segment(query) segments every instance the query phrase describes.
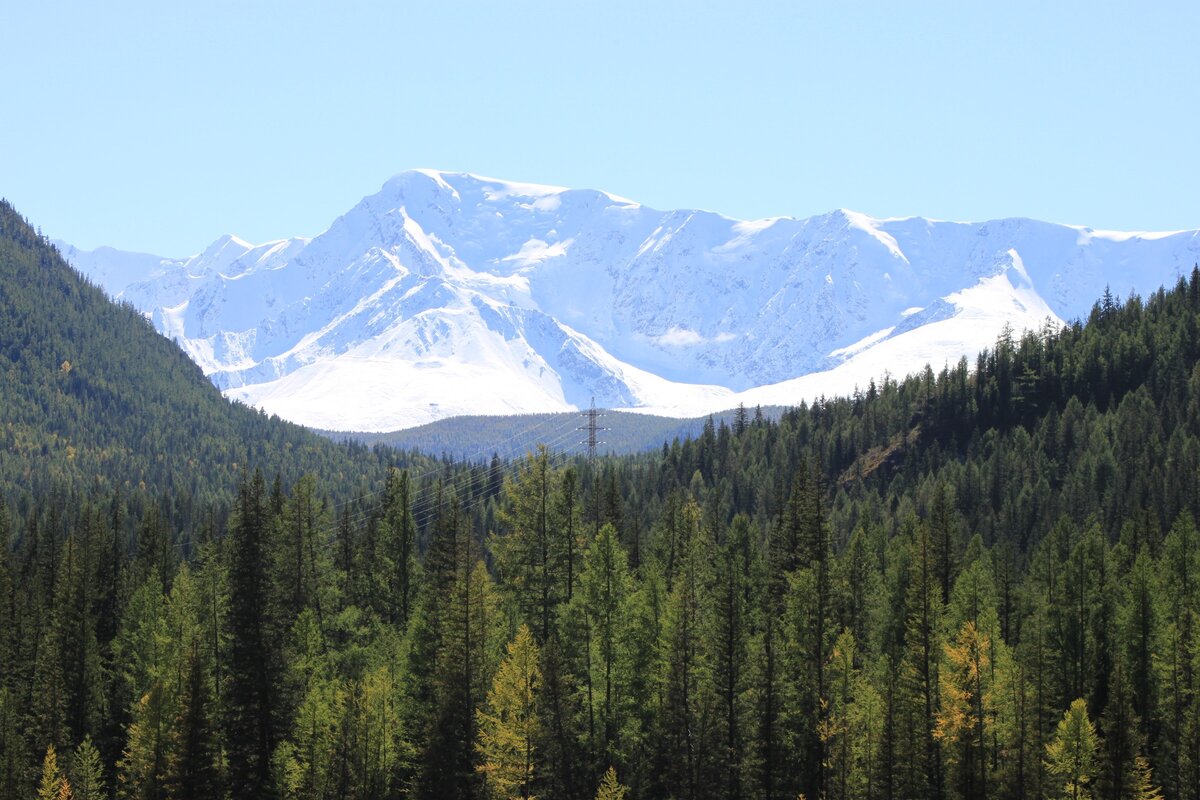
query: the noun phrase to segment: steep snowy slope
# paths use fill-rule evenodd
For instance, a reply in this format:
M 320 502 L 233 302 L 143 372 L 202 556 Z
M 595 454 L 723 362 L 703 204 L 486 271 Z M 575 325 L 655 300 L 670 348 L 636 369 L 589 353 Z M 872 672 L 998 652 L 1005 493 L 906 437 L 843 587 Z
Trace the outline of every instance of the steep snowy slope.
M 899 325 L 882 330 L 863 341 L 832 354 L 834 358 L 845 357 L 845 361 L 831 369 L 744 391 L 721 401 L 753 406 L 794 405 L 801 399 L 848 395 L 885 375 L 900 378 L 929 366 L 937 369 L 994 346 L 998 335 L 1008 326 L 1017 334 L 1024 330 L 1041 330 L 1046 324 L 1059 325 L 1061 321 L 1033 288 L 1018 253 L 1011 249 L 1002 260 L 1007 266 L 966 289 L 951 294 L 926 309 L 909 314 Z M 670 406 L 637 409 L 642 412 L 682 418 L 711 412 L 712 406 L 680 402 Z
M 81 250 L 63 241 L 56 240 L 52 243 L 57 247 L 65 259 L 93 282 L 112 293 L 115 289 L 119 291 L 129 284 L 145 280 L 151 276 L 158 276 L 170 271 L 176 270 L 184 264 L 185 260 L 170 259 L 150 254 L 122 251 L 107 247 L 102 247 L 92 251 Z
M 398 174 L 315 237 L 251 245 L 228 235 L 191 259 L 174 260 L 104 251 L 66 253 L 83 272 L 150 315 L 158 329 L 176 339 L 226 393 L 297 421 L 332 429 L 380 430 L 408 426 L 455 414 L 562 410 L 588 403 L 692 415 L 745 402 L 794 403 L 803 397 L 844 392 L 888 370 L 895 375 L 967 356 L 992 343 L 1005 323 L 1018 330 L 1085 314 L 1106 285 L 1119 296 L 1173 282 L 1200 258 L 1198 233 L 1138 234 L 1104 232 L 1021 219 L 976 224 L 939 222 L 916 218 L 878 220 L 844 210 L 804 220 L 782 218 L 745 222 L 702 211 L 658 211 L 603 192 L 517 183 L 470 175 L 417 170 Z

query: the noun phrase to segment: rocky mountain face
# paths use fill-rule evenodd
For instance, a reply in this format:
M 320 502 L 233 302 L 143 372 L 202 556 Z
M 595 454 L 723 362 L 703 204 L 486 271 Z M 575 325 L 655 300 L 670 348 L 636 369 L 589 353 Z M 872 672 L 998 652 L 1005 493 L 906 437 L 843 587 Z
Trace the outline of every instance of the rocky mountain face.
M 316 236 L 254 245 L 226 235 L 190 259 L 173 259 L 101 248 L 87 253 L 59 244 L 69 261 L 114 296 L 132 302 L 164 334 L 175 339 L 226 394 L 303 424 L 334 430 L 392 430 L 455 415 L 560 411 L 589 404 L 689 417 L 739 404 L 794 404 L 803 399 L 852 391 L 887 372 L 895 376 L 956 360 L 991 345 L 1006 324 L 1019 331 L 1086 315 L 1106 286 L 1118 297 L 1173 283 L 1200 261 L 1200 232 L 1118 233 L 1019 219 L 964 224 L 913 218 L 879 220 L 843 209 L 813 218 L 742 221 L 699 210 L 659 211 L 604 192 L 501 181 L 472 175 L 416 170 L 398 174 Z

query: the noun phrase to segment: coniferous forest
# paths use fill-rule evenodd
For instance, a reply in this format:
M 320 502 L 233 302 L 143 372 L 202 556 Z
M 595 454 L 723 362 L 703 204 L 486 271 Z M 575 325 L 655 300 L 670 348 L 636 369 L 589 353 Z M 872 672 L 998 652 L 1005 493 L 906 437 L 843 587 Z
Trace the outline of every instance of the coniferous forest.
M 798 406 L 771 420 L 751 409 L 648 454 L 592 460 L 541 448 L 520 459 L 462 463 L 332 442 L 225 401 L 170 343 L 75 274 L 7 205 L 0 213 L 0 706 L 0 798 L 536 798 L 716 799 L 1200 798 L 1200 270 L 1146 299 L 1102 297 L 1086 321 L 1003 338 L 976 360 L 913 376 L 882 378 L 853 396 Z

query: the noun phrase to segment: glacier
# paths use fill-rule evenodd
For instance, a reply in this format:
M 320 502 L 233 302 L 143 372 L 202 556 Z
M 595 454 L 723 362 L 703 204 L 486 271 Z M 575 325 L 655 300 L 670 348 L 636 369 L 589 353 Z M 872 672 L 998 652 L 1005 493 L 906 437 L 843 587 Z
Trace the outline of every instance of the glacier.
M 317 235 L 253 244 L 228 234 L 188 259 L 104 249 L 85 251 L 58 242 L 66 259 L 115 298 L 130 302 L 180 345 L 226 395 L 298 423 L 330 430 L 388 431 L 456 415 L 552 412 L 597 405 L 674 416 L 695 416 L 739 405 L 788 405 L 865 388 L 869 381 L 952 364 L 993 344 L 1005 325 L 1018 332 L 1086 316 L 1106 286 L 1119 297 L 1172 284 L 1200 262 L 1200 231 L 1118 233 L 1018 218 L 971 223 L 911 218 L 878 219 L 844 209 L 805 219 L 781 217 L 746 222 L 703 210 L 656 210 L 608 192 L 531 184 L 425 169 L 400 172 Z

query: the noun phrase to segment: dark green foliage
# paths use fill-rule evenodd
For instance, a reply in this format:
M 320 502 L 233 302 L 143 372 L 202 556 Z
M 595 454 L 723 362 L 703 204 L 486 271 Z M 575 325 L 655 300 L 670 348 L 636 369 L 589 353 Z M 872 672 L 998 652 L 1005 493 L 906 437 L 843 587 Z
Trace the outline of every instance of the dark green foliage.
M 223 399 L 192 361 L 128 304 L 115 304 L 66 264 L 60 256 L 7 202 L 0 201 L 0 426 L 0 494 L 12 502 L 22 497 L 47 497 L 51 492 L 130 496 L 145 492 L 162 497 L 164 514 L 151 526 L 168 537 L 186 526 L 190 535 L 199 535 L 201 508 L 231 506 L 233 488 L 247 464 L 269 464 L 290 484 L 307 471 L 322 475 L 323 490 L 347 498 L 362 475 L 381 479 L 395 451 L 372 452 L 360 445 L 334 444 L 297 426 Z
M 224 401 L 170 343 L 82 281 L 6 206 L 0 209 L 0 483 L 0 800 L 33 797 L 45 752 L 72 753 L 66 777 L 129 798 L 482 798 L 478 720 L 506 646 L 524 624 L 540 651 L 530 795 L 589 799 L 612 766 L 633 797 L 741 800 L 959 798 L 1132 797 L 1200 800 L 1200 533 L 1200 272 L 1145 301 L 1102 301 L 1085 324 L 1003 338 L 969 370 L 966 362 L 768 416 L 743 410 L 701 422 L 694 436 L 646 453 L 586 461 L 547 450 L 469 463 L 339 446 Z
M 220 755 L 218 729 L 213 718 L 214 698 L 209 687 L 209 678 L 204 659 L 197 646 L 193 646 L 186 657 L 178 704 L 178 709 L 172 730 L 173 736 L 165 783 L 172 797 L 182 800 L 200 800 L 222 796 L 222 783 L 219 769 Z
M 270 758 L 279 739 L 281 709 L 279 693 L 279 641 L 268 603 L 267 540 L 270 523 L 265 484 L 261 472 L 257 472 L 240 486 L 234 526 L 231 533 L 229 634 L 230 638 L 227 690 L 228 713 L 226 740 L 228 744 L 230 788 L 234 799 L 268 797 L 271 793 Z

